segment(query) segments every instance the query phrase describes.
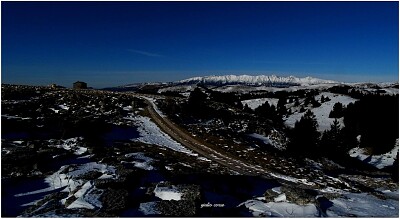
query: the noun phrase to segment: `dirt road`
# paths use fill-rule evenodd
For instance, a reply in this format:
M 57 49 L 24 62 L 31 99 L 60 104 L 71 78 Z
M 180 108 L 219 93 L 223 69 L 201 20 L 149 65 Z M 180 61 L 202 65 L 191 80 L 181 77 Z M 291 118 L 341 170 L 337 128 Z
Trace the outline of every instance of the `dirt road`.
M 150 116 L 160 129 L 169 135 L 178 142 L 187 147 L 191 149 L 201 155 L 220 164 L 229 168 L 241 174 L 250 175 L 264 175 L 267 171 L 261 168 L 251 165 L 239 160 L 235 157 L 224 154 L 214 150 L 209 146 L 205 143 L 202 143 L 198 140 L 181 130 L 182 129 L 164 116 L 157 112 L 156 107 L 152 101 L 148 98 L 144 97 L 145 100 L 148 106 L 146 108 Z

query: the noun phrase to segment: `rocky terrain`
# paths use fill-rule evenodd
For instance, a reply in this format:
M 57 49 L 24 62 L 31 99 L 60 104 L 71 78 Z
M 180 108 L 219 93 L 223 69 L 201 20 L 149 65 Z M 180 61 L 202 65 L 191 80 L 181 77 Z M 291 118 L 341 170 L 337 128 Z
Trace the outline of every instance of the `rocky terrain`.
M 284 88 L 268 87 L 261 90 L 256 87 L 241 93 L 226 85 L 175 85 L 157 84 L 136 86 L 134 92 L 123 92 L 85 89 L 81 90 L 2 84 L 2 217 L 86 217 L 203 216 L 233 216 L 326 217 L 357 216 L 398 217 L 398 183 L 393 174 L 398 147 L 398 139 L 387 151 L 371 154 L 372 148 L 355 148 L 342 159 L 324 155 L 296 157 L 291 151 L 292 130 L 308 110 L 316 115 L 317 131 L 322 134 L 330 129 L 334 119 L 328 116 L 337 101 L 346 106 L 354 103 L 360 99 L 357 95 L 338 92 L 334 82 L 305 90 L 302 86 Z M 376 94 L 398 96 L 398 87 L 391 84 L 377 87 L 357 84 L 348 89 Z M 266 102 L 277 107 L 266 116 L 264 109 Z M 287 110 L 281 114 L 283 91 L 290 93 L 283 104 Z M 342 127 L 350 123 L 340 116 L 337 120 Z

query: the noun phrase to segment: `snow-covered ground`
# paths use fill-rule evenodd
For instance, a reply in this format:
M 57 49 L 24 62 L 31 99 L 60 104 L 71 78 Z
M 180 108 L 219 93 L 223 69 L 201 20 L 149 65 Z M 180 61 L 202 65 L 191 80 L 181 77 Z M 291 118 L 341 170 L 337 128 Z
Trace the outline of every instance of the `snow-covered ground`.
M 272 188 L 277 194 L 273 201 L 265 202 L 265 197 L 250 199 L 238 206 L 245 206 L 254 216 L 258 217 L 262 216 L 267 217 L 318 217 L 322 216 L 335 217 L 398 217 L 399 215 L 398 191 L 389 191 L 385 190 L 386 193 L 390 193 L 391 197 L 386 195 L 387 199 L 381 199 L 366 193 L 351 193 L 342 191 L 340 192 L 341 196 L 328 201 L 326 204 L 330 203 L 330 206 L 324 206 L 325 212 L 320 212 L 324 209 L 318 209 L 316 204 L 312 203 L 301 205 L 292 203 L 286 199 L 286 195 L 280 191 L 280 187 Z M 315 199 L 321 197 L 319 194 Z
M 69 196 L 61 201 L 65 205 L 66 200 L 73 196 L 77 199 L 71 203 L 67 208 L 81 208 L 94 209 L 101 208 L 101 202 L 98 200 L 103 192 L 104 191 L 95 187 L 92 181 L 83 179 L 82 176 L 91 172 L 98 172 L 102 174 L 98 179 L 116 178 L 116 169 L 112 166 L 107 165 L 94 162 L 78 165 L 72 165 L 62 166 L 58 171 L 51 175 L 46 177 L 45 181 L 49 186 L 49 187 L 42 189 L 25 193 L 16 194 L 15 196 L 18 197 L 32 195 L 47 192 L 53 191 L 57 189 L 63 189 L 62 192 L 68 192 Z
M 9 119 L 19 119 L 26 120 L 31 119 L 33 118 L 27 117 L 21 117 L 16 115 L 14 116 L 3 114 L 5 115 L 0 115 L 3 117 Z
M 287 181 L 292 182 L 299 184 L 303 184 L 311 186 L 314 186 L 315 184 L 314 182 L 310 182 L 306 179 L 300 179 L 293 177 L 285 175 L 278 173 L 273 173 L 271 172 L 268 174 L 274 178 L 282 179 Z
M 273 84 L 277 85 L 282 84 L 305 85 L 304 86 L 319 84 L 337 83 L 336 81 L 320 79 L 311 77 L 300 78 L 292 76 L 285 77 L 274 75 L 259 75 L 255 76 L 249 75 L 211 75 L 213 76 L 195 77 L 179 81 L 181 83 L 198 84 L 196 83 L 215 84 L 238 84 L 259 85 L 263 85 L 267 84 L 268 85 Z
M 142 142 L 148 144 L 152 144 L 167 148 L 194 156 L 198 156 L 197 154 L 186 148 L 179 143 L 175 141 L 168 135 L 160 130 L 158 126 L 147 117 L 139 116 L 135 116 L 131 114 L 129 117 L 125 117 L 125 119 L 131 120 L 137 125 L 139 133 L 140 133 L 140 137 L 131 140 L 136 141 Z
M 242 204 L 249 209 L 255 217 L 318 217 L 318 211 L 314 204 L 301 205 L 297 205 L 292 203 L 284 202 L 270 202 L 266 203 L 262 201 L 258 200 L 248 200 Z
M 312 108 L 311 111 L 315 114 L 317 122 L 318 122 L 318 131 L 322 132 L 326 130 L 329 130 L 331 125 L 335 119 L 333 118 L 329 118 L 329 114 L 332 110 L 335 103 L 339 102 L 346 106 L 350 103 L 353 103 L 358 100 L 348 96 L 339 94 L 335 94 L 327 92 L 323 92 L 315 97 L 316 100 L 320 100 L 321 96 L 328 97 L 330 98 L 330 101 L 325 102 L 321 104 L 322 105 L 316 108 Z M 298 122 L 304 114 L 304 112 L 302 113 L 295 112 L 295 113 L 291 115 L 287 118 L 286 119 L 284 123 L 288 126 L 293 128 L 297 120 Z M 341 118 L 337 120 L 340 122 L 341 126 L 343 126 L 343 118 Z
M 255 133 L 254 133 L 247 135 L 253 138 L 259 139 L 259 140 L 263 141 L 264 144 L 268 144 L 279 150 L 284 150 L 286 147 L 277 141 L 273 138 L 272 133 L 274 133 L 273 131 L 270 135 L 266 136 Z
M 381 90 L 383 90 L 387 93 L 384 94 L 390 95 L 394 95 L 399 94 L 399 89 L 397 88 L 385 88 Z
M 69 151 L 74 151 L 72 152 L 76 155 L 81 155 L 85 153 L 88 149 L 85 147 L 79 146 L 80 142 L 82 142 L 83 137 L 74 137 L 76 138 L 71 138 L 63 140 L 61 140 L 62 142 L 58 144 L 55 142 L 58 140 L 53 139 L 49 140 L 49 146 L 52 147 L 62 148 Z
M 69 110 L 69 106 L 68 106 L 65 104 L 60 104 L 62 105 L 58 105 L 61 109 L 65 110 Z
M 133 161 L 123 161 L 120 163 L 130 163 L 134 164 L 135 167 L 146 170 L 152 170 L 156 169 L 150 164 L 153 162 L 153 159 L 144 155 L 144 153 L 138 152 L 139 153 L 134 153 L 126 154 L 125 156 L 126 158 L 133 159 Z
M 260 106 L 266 102 L 267 102 L 267 100 L 270 105 L 274 105 L 276 108 L 279 99 L 275 98 L 257 98 L 259 99 L 254 99 L 244 100 L 240 102 L 244 105 L 247 104 L 249 108 L 253 109 L 253 110 Z
M 399 213 L 398 190 L 397 192 L 397 200 L 393 199 L 389 199 L 383 200 L 369 194 L 365 193 L 350 193 L 346 194 L 339 198 L 331 200 L 333 202 L 333 206 L 327 209 L 327 215 L 331 217 L 347 217 L 351 216 L 360 217 L 399 217 Z
M 174 186 L 159 186 L 158 184 L 154 190 L 154 192 L 155 196 L 163 200 L 177 200 L 177 201 L 182 199 L 182 193 Z
M 396 157 L 399 150 L 399 141 L 397 138 L 395 146 L 392 150 L 387 153 L 380 155 L 372 155 L 372 156 L 366 153 L 364 148 L 359 148 L 359 147 L 351 149 L 349 152 L 349 155 L 372 165 L 379 169 L 381 169 L 387 166 L 389 166 L 393 165 L 393 163 Z
M 147 202 L 145 203 L 140 203 L 139 210 L 140 211 L 145 215 L 155 215 L 160 214 L 162 213 L 158 210 L 157 209 L 157 202 Z

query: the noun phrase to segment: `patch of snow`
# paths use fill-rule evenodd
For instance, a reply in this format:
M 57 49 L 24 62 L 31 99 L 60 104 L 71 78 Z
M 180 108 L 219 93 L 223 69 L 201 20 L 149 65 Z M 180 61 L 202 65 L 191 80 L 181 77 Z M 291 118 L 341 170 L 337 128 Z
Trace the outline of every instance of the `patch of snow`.
M 61 110 L 57 110 L 53 108 L 48 108 L 51 110 L 55 112 L 56 113 L 57 113 Z
M 272 188 L 272 191 L 277 192 L 275 193 L 281 194 L 281 187 L 279 186 L 280 187 L 276 187 Z
M 146 170 L 154 170 L 155 168 L 151 165 L 150 165 L 153 161 L 153 159 L 144 155 L 143 153 L 139 152 L 138 153 L 134 153 L 126 154 L 125 157 L 135 159 L 135 160 L 130 162 L 124 161 L 121 163 L 133 163 L 135 167 Z
M 265 144 L 270 145 L 279 150 L 281 150 L 281 151 L 286 149 L 286 145 L 285 147 L 282 143 L 280 143 L 278 138 L 279 134 L 276 130 L 272 130 L 268 136 L 261 135 L 256 133 L 249 134 L 248 136 L 261 140 Z
M 259 200 L 249 200 L 241 204 L 252 212 L 253 216 L 258 217 L 264 216 L 265 217 L 317 217 L 319 214 L 318 209 L 312 204 L 302 205 L 292 204 L 294 203 L 278 202 L 279 203 L 271 202 L 265 203 Z
M 17 197 L 38 194 L 46 192 L 50 192 L 59 189 L 63 189 L 62 192 L 68 192 L 70 196 L 62 200 L 63 203 L 65 203 L 66 199 L 72 196 L 75 196 L 76 200 L 67 207 L 70 208 L 85 208 L 92 209 L 101 207 L 101 204 L 99 200 L 103 190 L 98 189 L 94 186 L 92 182 L 84 179 L 81 176 L 94 171 L 99 172 L 103 174 L 100 178 L 105 176 L 108 178 L 116 178 L 116 170 L 114 167 L 101 164 L 94 162 L 78 165 L 70 165 L 62 166 L 58 171 L 51 175 L 46 177 L 45 180 L 49 187 L 42 189 L 20 194 L 14 195 Z
M 249 108 L 251 108 L 253 110 L 257 108 L 266 102 L 270 103 L 268 104 L 270 105 L 274 105 L 276 108 L 279 99 L 275 98 L 257 98 L 259 99 L 254 99 L 244 100 L 240 102 L 244 105 L 247 104 Z
M 64 104 L 62 104 L 57 106 L 60 106 L 58 107 L 64 110 L 69 110 L 69 107 Z
M 22 142 L 24 141 L 13 141 L 13 143 L 20 144 L 24 143 Z
M 383 90 L 387 93 L 384 94 L 389 95 L 395 95 L 399 94 L 399 89 L 397 88 L 385 88 L 381 90 Z
M 352 98 L 346 95 L 336 94 L 328 92 L 323 92 L 315 97 L 316 101 L 320 101 L 322 95 L 331 99 L 323 103 L 318 107 L 310 109 L 314 114 L 316 118 L 318 125 L 318 131 L 322 132 L 326 130 L 329 130 L 331 125 L 336 118 L 329 118 L 329 115 L 332 110 L 335 103 L 339 102 L 346 106 L 350 103 L 354 103 L 357 99 Z M 284 120 L 284 124 L 292 128 L 295 126 L 296 121 L 299 121 L 304 114 L 304 112 L 300 113 L 296 112 L 291 115 Z M 343 118 L 339 118 L 338 121 L 343 128 Z
M 154 192 L 155 196 L 163 200 L 181 200 L 182 196 L 182 193 L 174 186 L 167 186 L 169 187 L 163 186 L 158 186 L 158 184 L 154 190 Z
M 133 107 L 131 106 L 130 106 L 123 107 L 123 110 L 128 111 L 132 111 L 133 109 Z
M 103 191 L 98 189 L 96 190 L 92 182 L 88 181 L 76 192 L 75 192 L 74 196 L 78 198 L 68 206 L 67 207 L 68 209 L 79 208 L 85 208 L 90 209 L 101 208 L 102 206 L 101 202 L 99 200 L 103 192 Z
M 197 157 L 197 159 L 208 162 L 210 162 L 212 161 L 204 157 L 199 157 L 201 156 Z
M 188 164 L 181 162 L 178 163 L 181 164 L 183 166 L 190 168 L 191 168 L 193 167 Z
M 162 213 L 158 210 L 157 209 L 157 202 L 147 202 L 145 203 L 140 203 L 139 210 L 140 211 L 145 215 L 155 215 L 160 214 Z
M 174 140 L 168 135 L 160 130 L 158 126 L 147 117 L 139 116 L 134 117 L 126 117 L 125 118 L 133 121 L 138 127 L 137 129 L 140 133 L 140 137 L 130 140 L 141 142 L 148 144 L 152 144 L 164 147 L 180 152 L 188 154 L 194 156 L 198 156 L 197 154 L 186 148 L 179 143 Z
M 49 146 L 52 147 L 62 148 L 69 151 L 74 151 L 72 152 L 76 155 L 81 155 L 87 152 L 89 150 L 85 147 L 78 146 L 79 144 L 79 142 L 81 142 L 83 138 L 81 137 L 75 137 L 73 138 L 66 139 L 64 140 L 60 140 L 63 142 L 60 144 L 55 144 L 57 140 L 52 139 L 50 140 L 49 141 Z
M 4 117 L 8 119 L 17 119 L 28 120 L 33 118 L 27 117 L 21 117 L 16 115 L 14 116 L 6 115 L 2 115 L 0 116 Z
M 315 183 L 307 181 L 306 179 L 300 179 L 293 177 L 285 175 L 284 175 L 277 173 L 270 173 L 268 174 L 272 176 L 273 177 L 278 178 L 288 181 L 297 183 L 301 183 L 303 184 L 312 186 L 316 184 Z
M 328 186 L 328 187 L 318 190 L 324 193 L 332 193 L 343 194 L 346 192 L 342 191 L 344 190 L 338 189 L 331 187 Z
M 269 138 L 262 135 L 255 133 L 251 133 L 253 134 L 249 134 L 247 135 L 253 138 L 255 138 L 259 140 L 263 141 L 263 143 L 268 145 L 272 145 L 272 143 L 270 139 Z
M 282 202 L 286 201 L 286 195 L 284 194 L 280 194 L 279 196 L 274 198 L 274 202 Z
M 396 142 L 395 147 L 390 151 L 384 154 L 380 155 L 369 155 L 366 153 L 364 148 L 360 148 L 358 147 L 354 148 L 349 151 L 349 155 L 358 159 L 366 162 L 374 166 L 379 169 L 381 169 L 387 166 L 392 166 L 399 150 L 399 139 L 397 139 Z
M 399 200 L 399 190 L 392 191 L 387 189 L 378 189 L 378 191 L 382 192 L 386 197 L 391 199 L 398 200 Z
M 376 197 L 372 195 L 365 193 L 348 193 L 339 198 L 331 200 L 333 202 L 333 206 L 327 209 L 327 215 L 331 217 L 351 217 L 349 216 L 358 217 L 399 217 L 399 204 L 398 200 L 389 199 L 383 200 Z

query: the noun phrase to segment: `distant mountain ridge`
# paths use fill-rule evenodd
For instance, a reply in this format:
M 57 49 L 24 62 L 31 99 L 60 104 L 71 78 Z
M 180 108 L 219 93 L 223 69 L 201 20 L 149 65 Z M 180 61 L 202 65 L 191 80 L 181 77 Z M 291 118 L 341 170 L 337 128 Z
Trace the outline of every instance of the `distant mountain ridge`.
M 198 83 L 216 85 L 232 85 L 236 84 L 251 85 L 255 85 L 262 86 L 260 85 L 273 86 L 283 86 L 306 85 L 325 84 L 340 83 L 332 80 L 327 80 L 310 77 L 299 78 L 292 76 L 285 77 L 273 75 L 267 76 L 269 75 L 260 75 L 256 76 L 244 75 L 226 75 L 218 76 L 212 75 L 214 76 L 195 77 L 178 81 L 175 83 L 184 84 L 196 84 Z

